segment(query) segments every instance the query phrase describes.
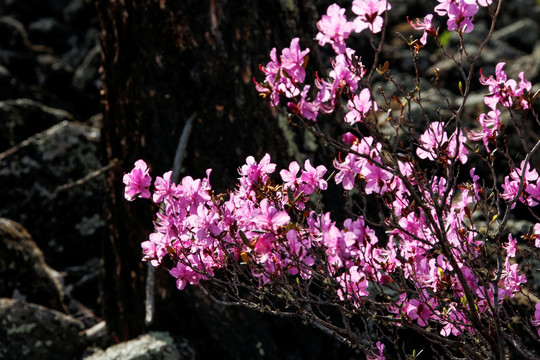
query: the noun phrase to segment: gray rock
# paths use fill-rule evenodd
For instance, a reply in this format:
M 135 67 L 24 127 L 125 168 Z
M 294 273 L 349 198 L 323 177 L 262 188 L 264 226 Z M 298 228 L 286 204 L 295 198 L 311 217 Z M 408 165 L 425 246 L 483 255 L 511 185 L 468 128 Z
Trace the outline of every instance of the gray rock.
M 537 21 L 530 18 L 524 18 L 518 20 L 511 24 L 503 28 L 498 30 L 493 33 L 492 40 L 506 42 L 514 47 L 530 51 L 534 46 L 540 34 L 540 26 Z
M 195 358 L 194 352 L 189 346 L 185 340 L 181 340 L 179 345 L 171 335 L 165 332 L 151 332 L 143 335 L 133 340 L 111 346 L 105 350 L 98 349 L 92 354 L 83 356 L 83 360 L 186 360 Z
M 24 227 L 15 222 L 4 218 L 0 218 L 0 297 L 16 297 L 60 311 L 67 312 L 67 306 L 64 302 L 64 292 L 60 282 L 60 275 L 46 264 L 43 254 Z
M 517 58 L 513 61 L 508 64 L 507 75 L 511 78 L 516 79 L 519 83 L 518 75 L 520 72 L 524 72 L 525 76 L 529 81 L 533 82 L 540 81 L 540 41 L 537 41 L 535 45 L 531 54 L 522 56 Z
M 32 359 L 53 360 L 71 360 L 80 356 L 84 345 L 79 333 L 83 325 L 78 321 L 62 313 L 20 300 L 0 298 L 0 358 L 14 360 Z
M 487 73 L 487 67 L 493 67 L 498 63 L 502 61 L 513 62 L 514 60 L 526 55 L 526 52 L 520 50 L 514 46 L 510 45 L 508 42 L 500 40 L 491 40 L 486 46 L 482 54 L 481 62 L 478 67 L 486 68 L 486 75 Z
M 10 100 L 0 101 L 0 152 L 12 147 L 34 134 L 44 130 L 64 120 L 74 120 L 72 115 L 63 110 L 51 108 L 40 103 L 29 99 L 19 99 L 15 100 Z
M 102 186 L 103 178 L 99 156 L 99 129 L 68 121 L 64 121 L 0 154 L 0 197 L 4 205 L 0 209 L 0 215 L 17 221 L 27 228 L 40 248 L 44 251 L 47 261 L 60 270 L 67 266 L 84 263 L 91 257 L 99 256 L 99 229 L 103 226 L 102 211 Z

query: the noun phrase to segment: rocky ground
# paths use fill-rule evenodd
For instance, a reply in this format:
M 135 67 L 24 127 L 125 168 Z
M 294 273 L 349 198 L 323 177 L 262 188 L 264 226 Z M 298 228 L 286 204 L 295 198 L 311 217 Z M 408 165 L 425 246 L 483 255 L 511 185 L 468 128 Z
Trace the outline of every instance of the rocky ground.
M 103 170 L 100 161 L 99 148 L 101 118 L 99 104 L 99 24 L 92 2 L 87 0 L 0 0 L 0 359 L 71 359 L 85 357 L 89 359 L 139 359 L 143 351 L 149 359 L 196 359 L 196 355 L 185 340 L 167 333 L 149 333 L 131 342 L 104 349 L 109 343 L 101 317 L 98 281 L 100 274 L 100 230 L 104 224 L 101 207 L 105 196 L 102 192 Z M 533 0 L 509 2 L 502 15 L 502 20 L 482 61 L 491 65 L 502 60 L 508 61 L 507 73 L 514 77 L 522 70 L 538 89 L 540 78 L 540 9 Z M 392 58 L 402 72 L 398 74 L 404 83 L 410 80 L 410 52 L 396 43 L 385 56 Z M 442 71 L 443 79 L 451 79 L 453 74 L 446 71 L 448 62 L 433 55 L 421 71 L 430 72 L 432 59 Z M 470 109 L 482 107 L 482 96 L 471 96 Z M 478 22 L 478 37 L 487 31 L 486 23 Z M 427 102 L 435 108 L 440 99 L 434 94 Z M 400 23 L 393 30 L 402 29 L 404 24 Z M 471 44 L 479 39 L 472 37 Z

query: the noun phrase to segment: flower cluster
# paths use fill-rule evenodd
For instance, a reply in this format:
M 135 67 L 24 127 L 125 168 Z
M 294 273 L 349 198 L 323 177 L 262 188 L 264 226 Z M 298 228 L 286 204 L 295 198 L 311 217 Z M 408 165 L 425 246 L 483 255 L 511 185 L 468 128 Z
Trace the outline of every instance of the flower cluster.
M 182 290 L 188 283 L 193 285 L 214 275 L 215 271 L 226 266 L 231 261 L 244 261 L 251 269 L 253 275 L 259 278 L 262 284 L 267 283 L 270 278 L 284 273 L 309 277 L 308 267 L 312 266 L 314 259 L 308 251 L 316 237 L 322 236 L 317 232 L 308 232 L 291 226 L 291 212 L 305 208 L 310 195 L 328 186 L 323 177 L 327 169 L 321 165 L 315 168 L 306 160 L 304 168 L 299 175 L 299 165 L 293 162 L 289 169 L 280 171 L 285 185 L 275 187 L 270 185 L 269 175 L 275 171 L 275 164 L 270 163 L 270 158 L 268 154 L 258 162 L 252 157 L 248 157 L 245 164 L 239 170 L 240 176 L 237 189 L 226 199 L 213 193 L 209 180 L 210 170 L 204 179 L 183 178 L 179 185 L 170 182 L 170 171 L 155 180 L 152 199 L 157 203 L 162 203 L 163 211 L 156 214 L 155 232 L 142 245 L 144 258 L 156 266 L 162 264 L 164 257 L 170 256 L 177 265 L 169 271 L 177 280 L 177 287 Z M 141 166 L 147 167 L 140 159 L 131 173 L 125 176 L 137 177 Z M 133 182 L 126 185 L 126 195 L 139 189 L 139 183 Z M 144 191 L 149 193 L 150 181 Z
M 519 198 L 520 201 L 532 207 L 538 205 L 540 202 L 540 184 L 537 183 L 539 176 L 535 168 L 531 170 L 530 164 L 527 164 L 523 161 L 520 167 L 513 168 L 510 175 L 506 176 L 502 185 L 504 191 L 501 196 L 507 201 L 512 202 Z M 514 207 L 515 203 L 511 205 Z
M 170 171 L 154 181 L 154 191 L 150 193 L 151 179 L 146 164 L 140 159 L 132 171 L 124 176 L 126 199 L 151 198 L 162 210 L 156 214 L 155 231 L 142 245 L 144 258 L 157 266 L 173 263 L 169 270 L 180 288 L 224 275 L 224 270 L 231 267 L 250 275 L 259 287 L 288 282 L 314 284 L 337 304 L 354 312 L 365 308 L 368 301 L 396 326 L 437 333 L 441 338 L 484 336 L 488 343 L 491 339 L 481 327 L 485 325 L 494 326 L 504 306 L 520 292 L 529 279 L 516 260 L 525 242 L 503 229 L 509 216 L 499 209 L 505 206 L 512 210 L 518 201 L 530 209 L 540 204 L 540 182 L 538 172 L 531 168 L 529 154 L 519 167 L 512 167 L 502 184 L 480 178 L 471 157 L 476 155 L 466 141 L 482 141 L 488 154 L 494 156 L 498 138 L 504 130 L 500 120 L 501 110 L 528 110 L 532 109 L 531 84 L 520 72 L 519 81 L 508 79 L 500 62 L 495 68 L 495 77 L 481 75 L 480 84 L 488 87 L 485 103 L 491 111 L 476 118 L 482 129 L 464 131 L 456 119 L 427 119 L 427 125 L 420 131 L 410 118 L 407 124 L 402 110 L 398 121 L 393 122 L 394 130 L 408 135 L 407 146 L 398 141 L 392 143 L 371 123 L 380 108 L 386 110 L 389 121 L 394 120 L 389 102 L 377 104 L 364 76 L 366 71 L 354 51 L 345 45 L 350 35 L 368 29 L 371 35 L 380 32 L 385 24 L 382 15 L 392 7 L 387 0 L 353 0 L 352 11 L 357 17 L 348 22 L 344 9 L 333 3 L 317 24 L 319 32 L 316 37 L 321 47 L 329 43 L 336 54 L 327 79 L 315 78 L 313 86 L 305 84 L 308 49 L 302 50 L 296 37 L 278 58 L 275 47 L 270 53 L 270 62 L 260 68 L 266 77 L 255 88 L 276 107 L 285 96 L 287 108 L 309 127 L 317 121 L 319 114 L 332 112 L 340 104 L 347 104 L 343 121 L 350 129 L 338 143 L 341 151 L 333 161 L 334 172 L 328 176 L 325 165 L 314 166 L 307 159 L 302 167 L 295 161 L 278 173 L 268 154 L 258 161 L 250 156 L 240 168 L 237 186 L 226 195 L 214 193 L 210 181 L 210 169 L 204 179 L 183 178 L 179 184 L 170 183 Z M 462 34 L 473 30 L 474 17 L 481 7 L 490 7 L 491 0 L 440 0 L 433 12 L 448 17 L 447 29 Z M 339 224 L 315 203 L 328 187 L 330 179 L 352 197 L 358 191 L 364 204 L 356 206 L 358 213 Z M 425 31 L 419 42 L 425 46 L 429 36 L 437 39 L 438 31 L 433 24 L 433 13 L 409 23 L 414 29 Z M 535 248 L 540 248 L 540 222 L 523 239 L 535 239 Z M 377 351 L 367 354 L 368 358 L 384 359 L 385 344 L 377 342 Z M 540 328 L 539 302 L 529 323 Z M 370 134 L 359 136 L 361 123 L 371 130 Z M 498 215 L 506 219 L 499 222 L 497 231 L 493 231 Z M 377 205 L 377 215 L 367 207 Z
M 383 25 L 383 19 L 381 15 L 386 11 L 391 10 L 391 4 L 386 0 L 354 0 L 352 4 L 352 10 L 356 17 L 353 21 L 348 21 L 344 11 L 347 11 L 336 4 L 330 5 L 327 10 L 327 14 L 322 16 L 321 20 L 317 24 L 319 32 L 316 37 L 320 45 L 331 44 L 336 54 L 341 54 L 346 52 L 346 41 L 352 32 L 359 33 L 368 28 L 371 33 L 377 33 L 381 32 Z

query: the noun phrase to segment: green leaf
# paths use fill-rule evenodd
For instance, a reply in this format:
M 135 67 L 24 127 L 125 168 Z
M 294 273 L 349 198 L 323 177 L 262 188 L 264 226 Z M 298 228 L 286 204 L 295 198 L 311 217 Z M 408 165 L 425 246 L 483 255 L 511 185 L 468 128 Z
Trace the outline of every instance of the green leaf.
M 444 47 L 448 46 L 449 43 L 453 35 L 453 33 L 447 30 L 446 30 L 441 33 L 438 38 L 440 43 Z

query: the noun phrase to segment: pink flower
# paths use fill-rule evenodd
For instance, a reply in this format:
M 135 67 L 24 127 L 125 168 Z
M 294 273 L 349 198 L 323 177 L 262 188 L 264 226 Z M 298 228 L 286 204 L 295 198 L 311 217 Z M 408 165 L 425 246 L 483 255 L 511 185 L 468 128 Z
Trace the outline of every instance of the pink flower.
M 162 233 L 154 232 L 149 235 L 149 240 L 142 242 L 141 246 L 143 254 L 143 261 L 149 260 L 153 266 L 157 266 L 162 262 L 163 257 L 167 255 L 167 245 L 168 237 Z
M 540 223 L 536 223 L 533 229 L 533 233 L 536 237 L 535 238 L 535 247 L 540 248 Z
M 440 16 L 445 16 L 447 13 L 451 3 L 452 3 L 456 0 L 438 0 L 439 4 L 434 9 L 435 12 Z
M 345 115 L 345 121 L 351 125 L 358 122 L 363 122 L 367 113 L 373 108 L 373 112 L 377 110 L 377 104 L 371 100 L 370 92 L 368 88 L 364 88 L 359 95 L 355 95 L 352 100 L 349 100 L 347 106 L 350 111 Z
M 123 175 L 123 183 L 126 185 L 125 190 L 125 198 L 129 201 L 133 201 L 137 195 L 142 198 L 150 198 L 151 194 L 148 188 L 151 185 L 152 179 L 149 174 L 149 171 L 146 163 L 142 160 L 137 160 L 134 165 L 136 165 L 131 172 Z
M 195 270 L 193 267 L 186 265 L 182 262 L 178 262 L 169 272 L 172 276 L 176 278 L 176 285 L 179 290 L 183 290 L 188 283 L 195 285 L 199 283 L 201 279 L 208 279 L 205 275 L 200 273 L 200 271 L 204 271 L 204 268 Z M 197 256 L 193 256 L 193 254 L 186 256 L 190 259 L 186 260 L 193 265 L 201 264 L 201 263 Z
M 280 211 L 269 203 L 268 199 L 264 198 L 260 204 L 260 208 L 254 211 L 253 222 L 264 230 L 267 230 L 272 232 L 276 232 L 278 228 L 287 224 L 290 220 L 289 215 L 284 211 Z
M 252 155 L 246 158 L 246 164 L 242 166 L 239 170 L 239 174 L 247 179 L 251 183 L 259 182 L 264 183 L 268 180 L 268 175 L 274 172 L 276 165 L 270 162 L 271 161 L 269 153 L 264 156 L 258 164 Z
M 289 189 L 289 188 L 293 190 L 293 191 L 297 189 L 298 183 L 297 175 L 300 169 L 300 168 L 299 164 L 295 161 L 294 161 L 289 164 L 289 170 L 284 169 L 280 171 L 280 175 L 283 181 L 284 181 L 284 185 L 283 186 L 285 190 Z
M 358 138 L 353 134 L 349 132 L 346 132 L 342 137 L 342 142 L 346 143 L 351 145 L 357 141 L 358 141 Z
M 365 275 L 358 266 L 355 265 L 349 268 L 348 271 L 336 278 L 340 286 L 337 292 L 338 296 L 342 301 L 348 299 L 353 301 L 353 303 L 358 303 L 360 297 L 364 297 L 369 295 L 368 288 L 368 283 Z
M 280 77 L 281 65 L 277 56 L 277 52 L 275 47 L 270 52 L 270 60 L 265 67 L 260 64 L 260 69 L 266 76 L 264 83 L 259 83 L 254 79 L 257 91 L 259 91 L 263 97 L 270 96 L 270 101 L 272 106 L 277 106 L 279 103 L 279 93 L 277 92 L 277 88 L 279 84 L 277 81 Z
M 514 100 L 518 100 L 523 109 L 529 109 L 530 105 L 529 100 L 526 95 L 532 88 L 532 84 L 524 78 L 524 73 L 522 72 L 518 75 L 520 79 L 519 85 L 514 79 L 507 79 L 507 76 L 503 69 L 505 62 L 501 62 L 496 65 L 495 74 L 495 79 L 492 75 L 488 78 L 483 75 L 481 69 L 480 72 L 481 76 L 479 81 L 483 85 L 487 85 L 489 88 L 490 94 L 484 98 L 484 102 L 494 111 L 498 103 L 505 107 L 510 107 L 514 104 Z
M 438 152 L 442 145 L 448 141 L 447 133 L 443 129 L 443 124 L 440 122 L 432 122 L 429 128 L 421 135 L 420 140 L 420 147 L 417 148 L 417 155 L 422 159 L 428 159 L 434 161 L 438 156 Z
M 335 176 L 335 180 L 336 184 L 342 183 L 343 188 L 346 190 L 350 190 L 354 187 L 355 181 L 355 177 L 358 172 L 358 169 L 355 162 L 357 156 L 353 154 L 348 154 L 343 162 L 340 162 L 334 159 L 333 164 L 335 169 L 339 171 Z
M 175 188 L 173 183 L 172 185 L 170 179 L 173 171 L 168 171 L 161 177 L 158 176 L 154 182 L 154 193 L 152 198 L 155 203 L 160 203 L 164 199 L 170 196 L 171 190 Z
M 449 157 L 454 158 L 454 157 L 458 160 L 464 165 L 468 160 L 467 156 L 469 152 L 465 146 L 466 138 L 461 130 L 458 133 L 457 129 L 450 138 L 446 151 Z M 447 161 L 450 162 L 450 159 Z
M 446 313 L 441 314 L 442 318 L 439 321 L 441 325 L 444 325 L 440 332 L 441 336 L 447 337 L 451 335 L 457 336 L 461 334 L 464 327 L 458 324 L 467 324 L 468 322 L 465 316 L 458 310 L 456 308 L 454 304 L 451 304 L 447 309 Z
M 334 79 L 332 86 L 332 93 L 335 94 L 338 89 L 348 86 L 351 91 L 354 92 L 358 89 L 358 83 L 365 74 L 365 70 L 362 64 L 354 54 L 354 50 L 346 48 L 346 54 L 338 54 L 332 64 L 333 69 L 329 74 L 330 77 Z M 352 66 L 356 63 L 355 67 Z
M 487 6 L 491 5 L 491 4 L 493 0 L 477 0 L 478 5 L 483 7 L 487 7 Z
M 316 121 L 318 115 L 319 107 L 316 101 L 312 102 L 307 100 L 307 94 L 310 88 L 307 84 L 302 91 L 301 98 L 297 104 L 290 102 L 286 105 L 294 112 L 303 116 L 307 119 L 314 121 Z
M 504 180 L 504 184 L 501 185 L 504 191 L 501 195 L 502 198 L 507 201 L 513 201 L 513 200 L 518 194 L 519 186 L 519 182 L 515 180 L 511 180 L 509 176 L 506 176 Z M 515 203 L 513 204 L 512 205 L 512 210 L 515 206 Z
M 323 178 L 323 177 L 327 170 L 325 166 L 320 165 L 315 168 L 310 164 L 310 160 L 306 159 L 304 166 L 305 170 L 302 172 L 301 179 L 303 183 L 300 188 L 306 195 L 310 195 L 317 189 L 326 190 L 327 186 L 327 182 Z
M 520 77 L 519 89 L 516 93 L 515 95 L 521 97 L 520 102 L 521 105 L 523 109 L 529 109 L 532 107 L 531 106 L 528 99 L 526 99 L 523 95 L 531 91 L 532 87 L 532 86 L 531 82 L 524 78 L 524 72 L 520 72 L 518 75 L 519 79 Z
M 378 349 L 378 354 L 374 353 L 373 355 L 366 354 L 366 359 L 369 360 L 385 360 L 384 351 L 385 345 L 379 341 L 376 343 L 377 351 Z
M 391 8 L 390 2 L 386 0 L 354 0 L 352 6 L 352 11 L 359 16 L 354 20 L 355 30 L 356 32 L 360 32 L 368 28 L 372 33 L 379 33 L 382 29 L 383 23 L 383 19 L 380 15 Z
M 489 142 L 494 142 L 497 135 L 501 127 L 499 117 L 500 111 L 496 109 L 485 114 L 483 113 L 479 115 L 478 120 L 482 127 L 482 131 L 472 131 L 468 133 L 469 139 L 475 141 L 482 140 L 487 151 L 490 152 L 489 146 Z
M 474 3 L 468 3 L 464 0 L 458 0 L 458 1 L 450 3 L 448 9 L 448 15 L 447 26 L 449 31 L 461 30 L 466 33 L 470 33 L 474 27 L 472 20 L 474 16 L 478 10 L 478 6 Z
M 289 48 L 285 48 L 282 50 L 281 61 L 281 66 L 287 73 L 290 76 L 297 82 L 301 83 L 304 81 L 306 73 L 304 67 L 303 68 L 305 58 L 310 51 L 309 49 L 301 50 L 299 43 L 299 38 L 293 38 Z
M 345 41 L 354 29 L 354 24 L 347 21 L 345 14 L 345 9 L 341 8 L 337 4 L 333 4 L 328 7 L 326 15 L 323 15 L 317 25 L 319 32 L 316 36 L 316 40 L 318 40 L 320 46 L 324 46 L 326 44 L 331 44 L 336 54 L 340 54 L 344 53 L 346 48 Z
M 270 60 L 266 66 L 260 66 L 260 70 L 266 75 L 265 81 L 261 84 L 254 80 L 257 89 L 263 97 L 269 96 L 271 101 L 271 106 L 277 106 L 280 101 L 279 95 L 284 95 L 288 98 L 292 98 L 301 93 L 296 84 L 303 82 L 305 78 L 305 72 L 304 65 L 306 56 L 309 52 L 309 49 L 301 50 L 298 37 L 291 40 L 290 47 L 283 49 L 280 57 L 278 60 L 276 48 L 273 48 L 270 53 Z
M 432 313 L 428 305 L 416 299 L 411 299 L 406 305 L 404 310 L 406 315 L 412 320 L 416 320 L 418 324 L 423 327 L 427 326 L 429 320 Z
M 524 191 L 528 194 L 527 203 L 530 206 L 537 206 L 540 201 L 540 183 L 536 182 L 537 183 L 529 182 L 526 186 Z
M 521 290 L 521 285 L 527 282 L 526 276 L 522 274 L 519 274 L 518 264 L 510 264 L 507 260 L 505 263 L 505 267 L 502 272 L 502 276 L 499 284 L 501 291 L 500 297 L 507 296 L 511 298 L 513 294 Z
M 537 331 L 539 338 L 540 336 L 540 302 L 537 302 L 535 306 L 535 310 L 534 317 L 530 320 L 532 325 L 539 328 Z
M 504 244 L 502 248 L 506 250 L 506 260 L 507 262 L 509 258 L 512 258 L 516 256 L 516 253 L 518 249 L 517 246 L 517 239 L 512 236 L 512 234 L 508 234 L 508 243 Z
M 362 169 L 361 174 L 363 175 L 366 182 L 365 188 L 366 194 L 376 193 L 379 194 L 385 194 L 388 190 L 388 185 L 392 178 L 392 174 L 386 170 L 382 169 L 378 166 L 367 163 Z
M 427 41 L 427 36 L 430 35 L 434 35 L 436 34 L 436 30 L 433 26 L 432 22 L 433 16 L 433 14 L 429 14 L 424 17 L 424 21 L 423 22 L 418 19 L 417 19 L 413 22 L 411 22 L 407 17 L 407 20 L 412 27 L 416 30 L 424 30 L 423 36 L 421 37 L 420 42 L 422 45 L 426 45 Z
M 529 162 L 524 170 L 524 162 L 523 160 L 520 167 L 516 167 L 511 171 L 510 176 L 506 176 L 504 180 L 506 182 L 501 185 L 504 190 L 501 196 L 504 200 L 511 201 L 517 196 L 522 176 L 523 178 L 523 185 L 522 190 L 528 195 L 533 195 L 525 197 L 520 195 L 520 201 L 525 202 L 530 206 L 534 206 L 537 204 L 536 200 L 537 180 L 540 178 L 535 168 L 531 170 L 530 164 Z M 515 205 L 513 203 L 512 209 Z
M 298 232 L 292 229 L 287 232 L 286 237 L 288 241 L 288 245 L 291 257 L 293 259 L 291 263 L 292 267 L 287 271 L 294 276 L 300 272 L 300 276 L 305 279 L 309 278 L 311 273 L 306 267 L 310 267 L 314 265 L 315 261 L 314 257 L 309 254 L 309 248 L 311 247 L 311 243 L 307 239 L 303 239 L 298 236 Z M 299 265 L 298 261 L 303 262 Z

